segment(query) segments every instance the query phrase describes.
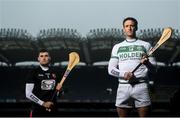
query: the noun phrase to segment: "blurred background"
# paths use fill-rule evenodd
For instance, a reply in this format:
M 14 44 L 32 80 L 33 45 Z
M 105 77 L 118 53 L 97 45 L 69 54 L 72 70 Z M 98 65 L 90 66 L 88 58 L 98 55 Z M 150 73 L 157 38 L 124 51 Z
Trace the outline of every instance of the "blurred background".
M 108 75 L 107 68 L 108 62 L 110 58 L 112 48 L 115 44 L 123 41 L 124 37 L 122 29 L 122 22 L 124 18 L 129 16 L 134 17 L 139 21 L 139 28 L 136 34 L 138 38 L 149 42 L 154 46 L 161 36 L 164 27 L 173 27 L 173 32 L 172 37 L 153 54 L 157 62 L 157 74 L 150 78 L 150 91 L 152 99 L 152 112 L 151 116 L 180 116 L 180 112 L 178 111 L 180 94 L 180 33 L 179 29 L 180 23 L 180 1 L 176 0 L 135 0 L 48 0 L 0 0 L 0 77 L 1 81 L 0 92 L 0 116 L 29 116 L 30 101 L 25 98 L 25 84 L 27 73 L 38 66 L 37 58 L 38 50 L 44 48 L 49 49 L 52 59 L 51 67 L 54 67 L 60 79 L 64 74 L 68 62 L 68 54 L 73 51 L 79 52 L 80 58 L 80 62 L 71 72 L 64 84 L 64 92 L 58 99 L 58 104 L 59 116 L 96 116 L 117 117 L 115 105 L 116 90 L 118 83 L 118 79 Z M 137 116 L 137 111 L 133 110 L 130 116 Z

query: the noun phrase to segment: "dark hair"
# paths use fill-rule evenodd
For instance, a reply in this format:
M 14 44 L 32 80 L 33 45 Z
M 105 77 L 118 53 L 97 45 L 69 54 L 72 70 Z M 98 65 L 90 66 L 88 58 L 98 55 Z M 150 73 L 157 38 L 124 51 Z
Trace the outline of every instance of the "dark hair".
M 41 49 L 40 48 L 39 53 L 45 52 L 49 52 L 48 53 L 50 52 L 46 49 Z
M 124 19 L 123 22 L 123 26 L 124 28 L 124 23 L 128 20 L 130 20 L 134 22 L 135 24 L 136 31 L 138 28 L 138 22 L 135 18 L 131 17 L 128 17 Z
M 48 50 L 46 49 L 40 49 L 38 53 L 38 56 L 41 52 L 42 53 L 46 52 L 50 55 Z

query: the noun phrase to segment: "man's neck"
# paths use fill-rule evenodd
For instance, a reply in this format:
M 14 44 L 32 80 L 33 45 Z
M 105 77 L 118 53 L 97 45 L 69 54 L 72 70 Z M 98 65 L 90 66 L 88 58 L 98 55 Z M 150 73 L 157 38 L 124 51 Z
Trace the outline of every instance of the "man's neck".
M 133 42 L 137 40 L 136 38 L 126 38 L 126 41 L 129 42 Z
M 46 71 L 50 68 L 48 66 L 40 65 L 41 69 L 45 71 Z
M 126 35 L 126 39 L 135 39 L 136 37 L 136 33 L 132 34 L 134 35 Z

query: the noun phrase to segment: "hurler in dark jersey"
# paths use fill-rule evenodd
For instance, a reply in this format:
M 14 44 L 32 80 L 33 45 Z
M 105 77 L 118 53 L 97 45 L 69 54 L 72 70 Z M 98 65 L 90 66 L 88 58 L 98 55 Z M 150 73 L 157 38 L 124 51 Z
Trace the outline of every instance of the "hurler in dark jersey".
M 49 66 L 51 58 L 49 53 L 47 50 L 43 49 L 39 51 L 38 59 L 40 66 L 29 73 L 26 84 L 26 90 L 25 90 L 27 98 L 32 101 L 32 108 L 31 115 L 34 116 L 50 116 L 55 115 L 56 111 L 57 113 L 56 104 L 56 97 L 53 98 L 55 99 L 51 99 L 56 88 L 57 80 L 56 75 L 52 68 Z

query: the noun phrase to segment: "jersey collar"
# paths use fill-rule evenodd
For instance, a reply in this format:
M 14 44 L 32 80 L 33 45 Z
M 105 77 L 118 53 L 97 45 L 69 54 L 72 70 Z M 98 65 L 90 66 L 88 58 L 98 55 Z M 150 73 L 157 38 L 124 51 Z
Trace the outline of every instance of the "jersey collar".
M 49 68 L 50 67 L 46 67 L 41 65 L 40 66 L 43 71 L 47 71 Z
M 134 38 L 132 39 L 126 39 L 126 42 L 130 42 L 128 43 L 134 42 L 138 39 Z

